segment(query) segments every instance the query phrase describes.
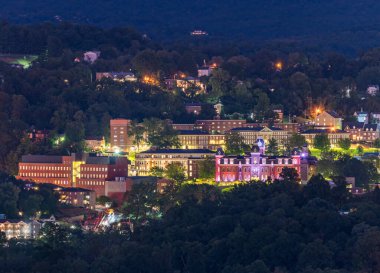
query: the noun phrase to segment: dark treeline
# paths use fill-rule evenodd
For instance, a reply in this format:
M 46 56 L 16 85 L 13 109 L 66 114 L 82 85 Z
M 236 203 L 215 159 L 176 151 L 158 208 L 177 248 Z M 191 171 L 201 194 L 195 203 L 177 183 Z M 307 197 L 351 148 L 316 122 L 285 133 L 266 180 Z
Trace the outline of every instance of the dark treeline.
M 314 176 L 305 187 L 296 184 L 292 178 L 270 184 L 255 183 L 224 190 L 208 185 L 184 185 L 169 198 L 162 197 L 161 208 L 166 207 L 163 219 L 143 221 L 144 224 L 136 225 L 133 233 L 125 231 L 120 235 L 118 231 L 100 234 L 84 234 L 78 230 L 50 224 L 44 226 L 40 238 L 34 242 L 17 243 L 11 241 L 8 247 L 0 247 L 0 272 L 63 272 L 94 272 L 98 273 L 115 272 L 162 272 L 168 273 L 173 272 L 274 273 L 375 273 L 380 271 L 379 255 L 380 237 L 380 191 L 376 190 L 364 197 L 353 197 L 347 192 L 344 179 L 334 178 L 337 186 L 331 190 L 328 183 L 320 176 Z M 144 203 L 139 206 L 149 207 Z

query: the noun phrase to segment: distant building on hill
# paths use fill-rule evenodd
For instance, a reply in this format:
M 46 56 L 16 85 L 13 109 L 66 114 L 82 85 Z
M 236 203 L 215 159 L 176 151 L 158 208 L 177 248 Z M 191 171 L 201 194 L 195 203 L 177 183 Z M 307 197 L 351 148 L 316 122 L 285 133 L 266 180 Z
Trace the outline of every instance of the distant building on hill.
M 88 51 L 83 54 L 83 59 L 84 61 L 89 63 L 92 64 L 96 62 L 96 61 L 100 56 L 100 51 Z
M 96 75 L 96 80 L 99 81 L 103 79 L 112 79 L 113 81 L 122 82 L 136 82 L 137 80 L 137 78 L 134 73 L 130 72 L 97 72 Z
M 42 225 L 40 222 L 33 220 L 29 221 L 8 219 L 3 219 L 1 220 L 0 221 L 0 232 L 4 232 L 6 237 L 6 239 L 10 240 L 11 239 L 35 239 L 39 233 L 40 229 L 41 229 Z
M 230 131 L 232 132 L 236 132 L 241 136 L 243 137 L 244 143 L 250 146 L 252 146 L 255 142 L 256 144 L 257 139 L 263 139 L 267 144 L 271 138 L 272 140 L 272 138 L 276 140 L 279 146 L 283 146 L 287 141 L 289 136 L 289 133 L 279 128 L 273 127 L 256 127 L 250 128 L 246 127 L 243 127 L 239 128 L 235 128 Z
M 69 205 L 77 207 L 83 207 L 93 209 L 95 208 L 96 199 L 96 195 L 95 191 L 90 190 L 81 188 L 76 188 L 70 187 L 68 188 L 57 188 L 56 191 L 59 195 L 59 201 L 60 203 Z

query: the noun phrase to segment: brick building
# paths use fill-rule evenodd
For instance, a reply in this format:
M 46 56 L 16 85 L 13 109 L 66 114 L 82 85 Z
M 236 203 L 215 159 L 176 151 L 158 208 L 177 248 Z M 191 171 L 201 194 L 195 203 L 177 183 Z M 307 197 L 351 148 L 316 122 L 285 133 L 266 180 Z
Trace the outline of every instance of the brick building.
M 271 179 L 272 181 L 275 179 L 279 179 L 281 173 L 284 168 L 292 168 L 296 170 L 300 177 L 302 182 L 306 183 L 314 170 L 316 159 L 309 156 L 306 147 L 302 152 L 294 151 L 292 156 L 281 156 L 271 157 L 265 155 L 265 141 L 262 139 L 258 139 L 257 144 L 253 145 L 251 152 L 244 156 L 226 156 L 221 148 L 218 150 L 215 156 L 215 182 L 231 182 L 240 181 L 263 180 Z
M 128 166 L 129 160 L 125 157 L 115 157 L 93 156 L 87 154 L 79 155 L 73 154 L 70 156 L 57 156 L 29 155 L 23 156 L 19 166 L 19 172 L 17 178 L 26 181 L 32 181 L 38 183 L 47 183 L 54 184 L 61 187 L 78 187 L 93 190 L 99 195 L 104 195 L 105 181 L 114 179 L 116 177 L 120 177 L 127 176 L 128 172 Z
M 195 122 L 194 129 L 204 131 L 209 133 L 213 133 L 217 132 L 223 134 L 229 131 L 234 128 L 245 127 L 246 127 L 246 120 L 220 120 L 216 119 L 214 120 L 198 120 Z
M 96 198 L 96 194 L 94 191 L 86 189 L 69 187 L 70 188 L 57 188 L 56 191 L 59 195 L 59 201 L 60 203 L 69 205 L 77 207 L 83 207 L 91 209 L 95 209 Z
M 112 150 L 117 152 L 121 151 L 126 152 L 133 146 L 133 140 L 132 138 L 128 136 L 128 130 L 131 123 L 131 120 L 125 119 L 114 119 L 110 120 L 110 140 L 111 148 Z
M 344 131 L 349 133 L 349 136 L 352 142 L 362 142 L 360 141 L 371 143 L 375 141 L 376 139 L 380 138 L 380 124 L 367 124 L 363 122 L 346 122 L 348 123 L 344 123 Z

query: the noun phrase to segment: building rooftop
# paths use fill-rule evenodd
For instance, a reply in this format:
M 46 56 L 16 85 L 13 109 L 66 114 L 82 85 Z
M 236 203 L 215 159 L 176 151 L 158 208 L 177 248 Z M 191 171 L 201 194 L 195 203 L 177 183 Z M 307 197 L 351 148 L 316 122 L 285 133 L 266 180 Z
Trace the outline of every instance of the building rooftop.
M 181 135 L 208 135 L 208 133 L 203 131 L 197 130 L 178 130 L 178 134 Z
M 336 118 L 340 118 L 340 116 L 338 115 L 339 114 L 332 110 L 330 111 L 326 111 L 326 113 L 327 113 L 333 117 Z
M 302 131 L 301 134 L 320 134 L 327 133 L 325 134 L 332 133 L 349 133 L 342 130 L 336 129 L 337 130 L 323 129 L 310 129 L 308 130 Z
M 232 131 L 259 131 L 257 132 L 264 130 L 266 128 L 270 129 L 272 131 L 284 131 L 283 129 L 275 127 L 241 127 L 237 128 L 233 128 Z
M 159 149 L 155 150 L 150 150 L 139 153 L 142 154 L 177 154 L 175 153 L 184 154 L 192 154 L 197 153 L 201 154 L 206 153 L 214 154 L 214 152 L 208 149 Z
M 92 190 L 81 188 L 68 187 L 66 188 L 59 188 L 59 190 L 57 191 L 64 192 L 92 192 Z
M 58 164 L 63 163 L 62 156 L 50 155 L 23 155 L 21 161 L 23 163 L 43 163 Z

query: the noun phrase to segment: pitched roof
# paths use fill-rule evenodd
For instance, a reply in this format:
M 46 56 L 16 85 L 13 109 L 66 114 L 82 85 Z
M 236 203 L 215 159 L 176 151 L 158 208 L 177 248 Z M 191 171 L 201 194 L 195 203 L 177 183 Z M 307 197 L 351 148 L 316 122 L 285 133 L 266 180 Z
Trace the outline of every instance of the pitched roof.
M 330 111 L 324 111 L 330 115 L 335 118 L 340 118 L 340 116 L 338 115 L 339 114 L 332 110 Z
M 255 131 L 259 132 L 265 129 L 266 128 L 267 128 L 273 131 L 284 131 L 283 129 L 275 127 L 237 127 L 239 128 L 234 128 L 230 130 L 233 131 Z

